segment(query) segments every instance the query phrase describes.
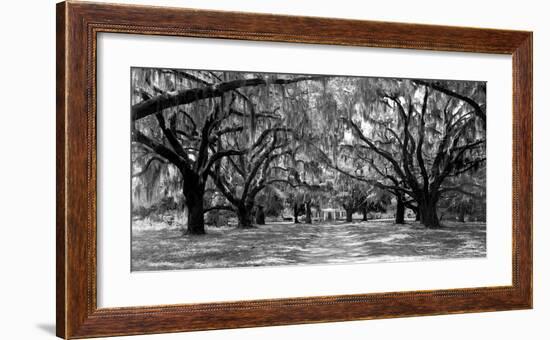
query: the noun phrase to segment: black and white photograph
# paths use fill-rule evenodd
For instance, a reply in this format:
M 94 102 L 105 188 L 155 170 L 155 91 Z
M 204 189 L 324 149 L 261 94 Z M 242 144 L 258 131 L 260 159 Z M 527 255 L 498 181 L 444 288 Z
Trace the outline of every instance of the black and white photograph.
M 131 271 L 147 271 L 293 265 L 345 264 L 480 258 L 486 257 L 486 81 L 480 80 L 422 79 L 306 74 L 297 74 L 139 67 L 131 67 L 131 104 Z
M 366 340 L 470 340 L 547 340 L 550 312 L 550 231 L 546 210 L 550 202 L 550 132 L 550 83 L 550 22 L 545 1 L 466 1 L 447 6 L 440 1 L 197 0 L 32 0 L 6 2 L 0 22 L 3 48 L 1 206 L 2 305 L 7 317 L 0 331 L 0 340 L 115 339 L 192 340 Z

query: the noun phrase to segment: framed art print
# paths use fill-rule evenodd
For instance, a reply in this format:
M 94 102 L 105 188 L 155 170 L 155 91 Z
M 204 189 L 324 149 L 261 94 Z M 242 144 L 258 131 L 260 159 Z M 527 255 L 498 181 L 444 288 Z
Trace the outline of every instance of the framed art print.
M 136 6 L 67 1 L 57 5 L 57 336 L 67 338 L 123 335 L 521 309 L 532 307 L 532 33 L 528 32 Z

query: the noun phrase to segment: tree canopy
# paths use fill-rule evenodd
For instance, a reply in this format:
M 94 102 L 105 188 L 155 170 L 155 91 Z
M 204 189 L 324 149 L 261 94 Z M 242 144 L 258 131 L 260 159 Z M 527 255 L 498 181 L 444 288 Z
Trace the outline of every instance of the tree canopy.
M 311 223 L 311 207 L 336 201 L 351 214 L 364 208 L 383 209 L 393 197 L 397 205 L 396 221 L 402 223 L 405 207 L 414 210 L 425 227 L 439 227 L 438 209 L 455 210 L 469 202 L 484 202 L 485 168 L 486 85 L 482 82 L 384 78 L 346 77 L 140 68 L 132 68 L 132 176 L 133 200 L 148 202 L 170 195 L 188 211 L 187 231 L 193 234 L 204 234 L 204 214 L 217 210 L 228 210 L 237 216 L 239 228 L 250 228 L 253 224 L 253 211 L 264 208 L 266 196 L 276 197 L 294 206 L 295 216 L 301 205 L 306 214 L 306 223 Z

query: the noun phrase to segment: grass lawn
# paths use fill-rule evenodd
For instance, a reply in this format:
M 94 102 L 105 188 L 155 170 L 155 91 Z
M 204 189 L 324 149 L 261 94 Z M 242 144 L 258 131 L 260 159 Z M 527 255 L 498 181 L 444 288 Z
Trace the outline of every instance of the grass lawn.
M 389 221 L 369 221 L 364 222 L 321 224 L 270 223 L 253 229 L 241 230 L 230 227 L 208 228 L 207 235 L 201 236 L 182 235 L 181 230 L 171 228 L 135 228 L 132 232 L 132 271 L 142 271 L 258 266 L 277 265 L 380 262 L 485 257 L 486 253 L 486 232 L 485 223 L 471 223 L 445 222 L 445 228 L 429 230 L 414 221 L 404 225 L 397 225 Z

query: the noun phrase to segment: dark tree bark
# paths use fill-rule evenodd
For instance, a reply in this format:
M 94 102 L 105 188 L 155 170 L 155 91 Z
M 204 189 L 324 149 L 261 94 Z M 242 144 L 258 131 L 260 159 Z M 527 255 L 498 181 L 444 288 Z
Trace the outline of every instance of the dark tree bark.
M 395 217 L 395 223 L 398 224 L 404 224 L 405 210 L 405 205 L 401 196 L 397 196 L 397 201 Z
M 238 228 L 245 229 L 251 228 L 253 227 L 252 222 L 252 208 L 253 206 L 249 204 L 243 204 L 245 205 L 241 205 L 237 208 L 238 222 Z
M 237 228 L 245 229 L 252 228 L 252 216 L 251 211 L 247 209 L 244 207 L 239 207 L 237 210 L 237 218 L 239 223 L 237 226 Z
M 311 206 L 311 202 L 306 202 L 305 205 L 306 214 L 305 221 L 306 224 L 311 224 L 312 222 L 312 215 Z
M 245 87 L 250 87 L 267 84 L 267 80 L 263 78 L 254 78 L 252 79 L 242 79 L 224 82 L 198 88 L 181 90 L 174 94 L 165 93 L 133 105 L 131 109 L 131 114 L 132 120 L 138 120 L 161 111 L 168 108 L 194 102 L 205 99 L 219 97 L 230 91 Z M 318 77 L 298 77 L 291 79 L 273 79 L 268 82 L 271 84 L 283 85 L 310 80 L 320 80 L 324 78 L 320 76 Z
M 420 214 L 418 209 L 416 205 L 411 204 L 411 202 L 407 202 L 406 204 L 405 202 L 405 207 L 410 209 L 415 215 L 415 221 L 420 221 Z
M 187 233 L 193 235 L 201 235 L 205 234 L 204 221 L 204 210 L 203 205 L 204 189 L 205 187 L 203 182 L 196 176 L 188 174 L 184 177 L 183 191 L 188 209 L 188 218 Z
M 346 222 L 352 222 L 352 218 L 354 211 L 354 209 L 347 208 L 346 210 L 345 208 L 346 214 Z
M 368 210 L 366 206 L 366 205 L 362 207 L 362 212 L 363 216 L 362 221 L 367 221 L 368 219 Z
M 299 212 L 299 207 L 297 203 L 294 203 L 293 207 L 294 219 L 294 223 L 298 224 L 299 223 L 300 223 L 298 218 Z
M 256 224 L 261 225 L 265 225 L 265 215 L 264 211 L 263 206 L 258 206 L 256 211 L 256 215 L 255 220 L 256 218 Z
M 425 225 L 428 228 L 440 228 L 439 217 L 437 211 L 436 204 L 437 206 L 437 200 L 425 200 L 420 202 L 419 203 L 419 208 L 421 223 Z

